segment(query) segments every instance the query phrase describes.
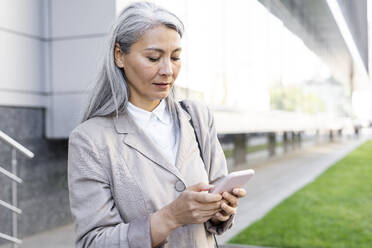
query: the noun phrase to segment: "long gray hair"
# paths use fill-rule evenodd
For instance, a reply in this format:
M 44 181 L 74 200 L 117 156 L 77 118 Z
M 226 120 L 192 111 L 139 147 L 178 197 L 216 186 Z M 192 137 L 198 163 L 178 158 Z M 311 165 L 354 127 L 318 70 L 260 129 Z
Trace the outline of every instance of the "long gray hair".
M 129 92 L 124 71 L 116 66 L 114 59 L 114 48 L 116 43 L 119 43 L 121 49 L 124 53 L 128 54 L 132 45 L 139 39 L 144 32 L 160 25 L 164 25 L 178 32 L 181 38 L 184 32 L 184 26 L 181 20 L 175 15 L 169 11 L 155 4 L 148 2 L 135 2 L 126 7 L 120 14 L 116 20 L 113 26 L 109 36 L 106 52 L 103 58 L 102 65 L 97 76 L 96 84 L 88 99 L 88 103 L 83 116 L 82 122 L 96 116 L 109 116 L 118 115 L 126 110 L 129 96 Z M 176 113 L 175 108 L 175 94 L 173 87 L 166 100 L 172 118 L 175 118 Z

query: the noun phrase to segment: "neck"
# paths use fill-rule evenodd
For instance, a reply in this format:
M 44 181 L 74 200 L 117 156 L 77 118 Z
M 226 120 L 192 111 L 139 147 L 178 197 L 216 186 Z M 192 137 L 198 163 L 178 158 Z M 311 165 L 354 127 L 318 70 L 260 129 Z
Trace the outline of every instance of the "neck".
M 149 101 L 150 102 L 145 101 L 141 101 L 137 100 L 129 99 L 130 103 L 137 107 L 145 110 L 151 112 L 159 105 L 161 100 Z

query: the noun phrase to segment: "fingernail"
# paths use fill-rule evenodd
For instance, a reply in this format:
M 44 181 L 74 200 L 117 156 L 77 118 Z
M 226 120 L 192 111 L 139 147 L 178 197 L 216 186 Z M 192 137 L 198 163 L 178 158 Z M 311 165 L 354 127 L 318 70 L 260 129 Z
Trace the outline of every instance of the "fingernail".
M 222 215 L 218 212 L 214 215 L 216 215 L 216 217 L 220 217 Z
M 233 192 L 234 194 L 238 194 L 240 192 L 236 189 L 234 189 Z
M 201 187 L 200 191 L 207 191 L 212 189 L 212 186 L 210 185 L 206 185 L 202 187 Z

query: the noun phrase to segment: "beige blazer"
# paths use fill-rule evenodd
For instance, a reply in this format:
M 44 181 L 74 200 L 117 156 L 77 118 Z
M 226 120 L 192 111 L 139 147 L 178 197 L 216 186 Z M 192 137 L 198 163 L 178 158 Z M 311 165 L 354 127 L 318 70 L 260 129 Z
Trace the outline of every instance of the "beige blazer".
M 79 125 L 71 134 L 69 140 L 68 167 L 68 180 L 71 210 L 76 223 L 76 247 L 118 248 L 131 247 L 145 248 L 151 247 L 150 226 L 150 215 L 176 199 L 186 187 L 202 182 L 208 183 L 227 175 L 226 161 L 217 137 L 212 115 L 205 105 L 189 101 L 184 101 L 189 113 L 185 112 L 177 102 L 177 110 L 180 126 L 180 144 L 176 164 L 171 164 L 163 155 L 159 148 L 135 123 L 127 113 L 121 114 L 119 118 L 109 117 L 95 117 Z M 210 223 L 186 225 L 175 230 L 160 247 L 195 248 L 214 247 L 214 242 L 211 233 L 221 234 L 232 225 L 232 219 L 216 227 Z M 201 144 L 205 166 L 200 156 L 193 128 L 190 124 L 191 115 Z

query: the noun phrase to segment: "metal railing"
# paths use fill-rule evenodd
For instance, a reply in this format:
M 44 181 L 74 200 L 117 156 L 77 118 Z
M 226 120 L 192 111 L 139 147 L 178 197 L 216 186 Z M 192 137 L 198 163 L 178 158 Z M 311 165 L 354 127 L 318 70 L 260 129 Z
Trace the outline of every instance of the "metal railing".
M 4 201 L 0 200 L 0 205 L 12 211 L 12 236 L 0 232 L 0 238 L 7 240 L 13 243 L 13 248 L 18 247 L 18 245 L 22 244 L 22 240 L 18 239 L 18 227 L 17 218 L 22 212 L 22 210 L 18 208 L 17 191 L 17 184 L 23 183 L 23 180 L 17 176 L 17 151 L 28 158 L 33 158 L 34 154 L 26 148 L 10 137 L 6 134 L 0 130 L 0 139 L 12 147 L 11 158 L 11 163 L 12 171 L 10 172 L 6 170 L 0 166 L 0 174 L 4 175 L 12 180 L 12 205 Z

